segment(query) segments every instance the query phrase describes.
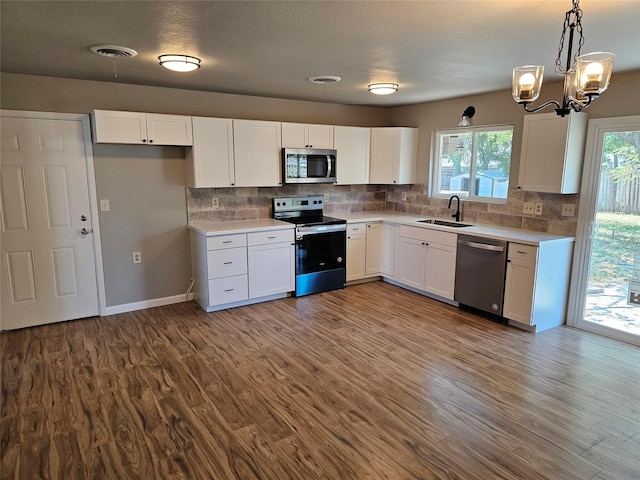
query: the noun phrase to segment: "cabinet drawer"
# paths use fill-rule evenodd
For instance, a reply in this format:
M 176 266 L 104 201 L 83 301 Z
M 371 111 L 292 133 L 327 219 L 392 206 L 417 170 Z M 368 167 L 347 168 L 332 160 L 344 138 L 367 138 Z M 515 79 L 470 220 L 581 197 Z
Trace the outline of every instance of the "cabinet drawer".
M 206 242 L 207 246 L 207 250 L 214 250 L 231 248 L 242 247 L 246 246 L 246 234 L 236 234 L 234 235 L 230 235 L 212 236 L 208 237 Z
M 366 233 L 366 224 L 364 223 L 358 223 L 354 224 L 348 224 L 347 227 L 347 235 L 362 234 Z
M 515 259 L 533 262 L 537 262 L 537 257 L 538 247 L 534 246 L 515 243 L 509 243 L 508 248 L 508 259 Z
M 209 305 L 214 306 L 240 301 L 248 299 L 248 275 L 239 275 L 237 276 L 209 280 Z
M 245 247 L 239 247 L 241 248 L 207 251 L 207 267 L 209 279 L 226 277 L 243 274 L 247 274 L 247 251 Z
M 400 226 L 399 235 L 402 237 L 411 238 L 426 242 L 452 246 L 457 246 L 457 234 L 453 233 L 445 232 L 430 228 L 414 227 L 402 225 Z
M 294 229 L 287 229 L 285 230 L 280 230 L 260 232 L 256 232 L 247 234 L 249 246 L 286 242 L 294 242 Z

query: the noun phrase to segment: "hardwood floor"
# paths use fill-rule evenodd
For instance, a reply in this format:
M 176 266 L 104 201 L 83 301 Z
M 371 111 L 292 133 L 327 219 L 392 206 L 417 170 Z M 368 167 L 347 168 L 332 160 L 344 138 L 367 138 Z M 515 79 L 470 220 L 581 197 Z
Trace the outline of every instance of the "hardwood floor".
M 2 387 L 1 478 L 104 479 L 444 479 L 640 479 L 640 348 L 563 326 L 537 335 L 506 327 L 385 283 L 376 282 L 297 299 L 293 298 L 208 314 L 189 303 L 2 333 Z

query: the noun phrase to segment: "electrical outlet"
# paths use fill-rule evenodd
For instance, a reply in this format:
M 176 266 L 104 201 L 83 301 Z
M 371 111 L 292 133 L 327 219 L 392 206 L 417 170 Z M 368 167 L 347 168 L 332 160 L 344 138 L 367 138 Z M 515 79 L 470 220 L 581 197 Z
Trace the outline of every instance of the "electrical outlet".
M 138 264 L 141 263 L 141 252 L 132 252 L 132 260 L 134 264 Z
M 535 203 L 535 215 L 542 215 L 542 208 L 543 204 L 541 203 Z
M 575 216 L 575 204 L 563 204 L 562 207 L 562 216 L 568 217 Z
M 100 199 L 99 204 L 100 202 L 100 211 L 106 212 L 104 211 L 110 211 L 110 203 L 108 199 Z
M 330 199 L 330 195 L 328 193 L 324 193 L 324 202 L 325 204 L 329 203 Z
M 402 192 L 402 201 L 407 201 L 407 194 L 406 192 Z
M 212 197 L 211 201 L 212 207 L 213 208 L 219 208 L 219 198 L 217 197 Z
M 532 202 L 524 202 L 523 205 L 523 214 L 529 214 L 533 215 L 534 213 L 535 204 Z

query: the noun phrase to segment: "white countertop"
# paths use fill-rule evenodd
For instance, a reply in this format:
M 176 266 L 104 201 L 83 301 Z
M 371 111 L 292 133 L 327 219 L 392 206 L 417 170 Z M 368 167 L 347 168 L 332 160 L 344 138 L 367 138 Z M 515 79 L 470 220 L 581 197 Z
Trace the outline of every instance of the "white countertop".
M 390 211 L 373 211 L 369 212 L 331 214 L 332 217 L 345 219 L 347 223 L 370 222 L 382 221 L 421 228 L 425 228 L 456 233 L 496 239 L 536 246 L 546 242 L 573 242 L 575 237 L 562 236 L 543 232 L 532 231 L 489 225 L 478 224 L 462 221 L 472 226 L 461 228 L 421 223 L 417 220 L 433 218 Z M 209 236 L 275 230 L 283 230 L 296 228 L 294 224 L 273 219 L 259 219 L 257 220 L 250 220 L 219 222 L 206 222 L 188 225 L 189 229 L 202 235 Z M 450 221 L 448 218 L 440 220 Z
M 370 212 L 346 213 L 337 213 L 330 216 L 346 219 L 350 223 L 384 221 L 388 222 L 461 234 L 492 238 L 536 246 L 546 242 L 575 242 L 575 237 L 564 236 L 542 232 L 533 231 L 482 224 L 475 224 L 471 222 L 461 221 L 472 226 L 461 228 L 421 223 L 417 221 L 436 217 L 422 216 L 386 211 L 372 211 Z M 449 218 L 440 220 L 451 221 Z
M 296 228 L 294 224 L 281 221 L 269 218 L 269 219 L 246 220 L 219 222 L 207 222 L 192 224 L 188 226 L 189 229 L 202 235 L 209 236 L 224 235 L 228 234 L 245 233 L 273 230 L 283 230 Z

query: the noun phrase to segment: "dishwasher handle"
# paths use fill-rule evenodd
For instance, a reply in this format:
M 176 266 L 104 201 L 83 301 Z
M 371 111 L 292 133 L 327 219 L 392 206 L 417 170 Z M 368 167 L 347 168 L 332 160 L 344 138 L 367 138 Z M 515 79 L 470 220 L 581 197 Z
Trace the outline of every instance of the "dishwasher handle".
M 486 244 L 482 243 L 463 240 L 458 240 L 458 243 L 461 245 L 467 246 L 472 248 L 492 251 L 501 252 L 505 251 L 503 246 Z

